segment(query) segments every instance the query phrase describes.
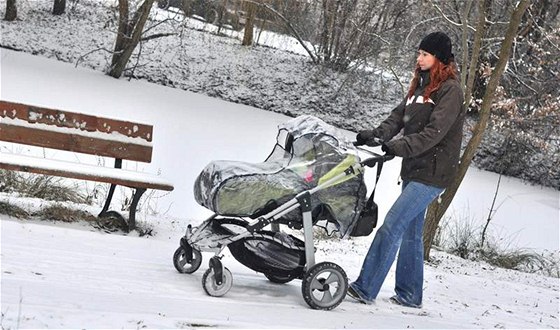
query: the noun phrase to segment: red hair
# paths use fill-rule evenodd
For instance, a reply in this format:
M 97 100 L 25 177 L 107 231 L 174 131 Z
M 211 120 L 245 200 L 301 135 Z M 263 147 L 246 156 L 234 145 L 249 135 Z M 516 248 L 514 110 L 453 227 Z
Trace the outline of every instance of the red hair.
M 443 64 L 439 59 L 435 58 L 434 64 L 430 70 L 430 81 L 428 85 L 425 89 L 423 96 L 424 102 L 428 102 L 428 100 L 431 94 L 436 91 L 440 88 L 442 83 L 448 79 L 456 79 L 458 75 L 456 67 L 454 62 L 452 61 L 447 65 Z M 418 72 L 422 71 L 417 63 L 416 67 L 413 80 L 412 81 L 407 95 L 407 99 L 413 96 L 415 91 L 418 86 L 420 77 Z

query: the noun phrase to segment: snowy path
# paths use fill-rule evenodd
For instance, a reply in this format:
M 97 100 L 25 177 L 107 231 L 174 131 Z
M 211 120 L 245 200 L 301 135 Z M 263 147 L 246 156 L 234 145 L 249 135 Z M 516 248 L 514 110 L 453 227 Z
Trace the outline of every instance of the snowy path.
M 421 310 L 403 308 L 388 303 L 393 278 L 388 280 L 376 304 L 370 307 L 346 300 L 335 310 L 328 312 L 309 309 L 301 297 L 300 280 L 284 285 L 275 285 L 226 256 L 224 263 L 234 274 L 234 286 L 226 296 L 219 298 L 210 297 L 205 294 L 200 283 L 209 255 L 205 254 L 202 268 L 192 275 L 178 274 L 172 266 L 171 257 L 177 245 L 176 239 L 146 238 L 106 234 L 78 228 L 64 227 L 32 222 L 21 222 L 1 216 L 2 243 L 2 327 L 7 328 L 171 328 L 196 327 L 271 328 L 471 328 L 506 327 L 537 328 L 558 326 L 558 280 L 503 270 L 483 272 L 478 264 L 463 266 L 454 258 L 444 260 L 438 268 L 427 267 L 426 298 L 425 307 Z M 355 276 L 359 266 L 359 252 L 363 252 L 365 245 L 350 241 L 328 242 L 319 249 L 319 260 L 325 260 L 325 255 L 330 255 L 330 260 L 341 264 L 351 276 Z
M 151 239 L 128 237 L 42 225 L 2 221 L 2 312 L 7 314 L 3 322 L 4 326 L 15 326 L 20 307 L 18 301 L 22 298 L 20 327 L 73 327 L 102 328 L 147 326 L 158 328 L 178 327 L 191 325 L 229 327 L 261 327 L 290 328 L 303 326 L 313 319 L 313 326 L 321 328 L 370 327 L 379 321 L 365 308 L 349 301 L 333 312 L 314 311 L 307 308 L 302 298 L 298 280 L 288 285 L 274 285 L 261 276 L 244 269 L 228 259 L 226 264 L 234 273 L 234 288 L 223 298 L 211 298 L 204 293 L 200 282 L 206 263 L 193 275 L 177 274 L 171 263 L 171 257 L 176 247 L 176 242 L 162 242 Z M 404 327 L 412 323 L 398 313 L 384 317 L 384 323 Z M 439 323 L 427 321 L 424 326 L 433 326 Z

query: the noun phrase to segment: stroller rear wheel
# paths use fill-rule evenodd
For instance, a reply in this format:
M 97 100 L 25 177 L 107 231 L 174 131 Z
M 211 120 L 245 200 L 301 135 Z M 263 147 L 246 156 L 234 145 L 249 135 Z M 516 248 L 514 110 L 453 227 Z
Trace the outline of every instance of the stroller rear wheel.
M 192 257 L 189 261 L 187 255 L 187 251 L 181 245 L 175 252 L 173 258 L 173 263 L 178 272 L 183 273 L 189 274 L 193 273 L 198 270 L 201 264 L 202 260 L 202 256 L 201 252 L 195 249 L 192 249 Z
M 308 270 L 304 275 L 302 283 L 302 291 L 303 297 L 307 304 L 313 309 L 330 310 L 338 306 L 345 298 L 348 287 L 348 279 L 343 269 L 335 263 L 329 262 L 323 262 L 315 265 Z
M 233 283 L 233 277 L 231 273 L 228 268 L 224 267 L 222 271 L 222 283 L 217 285 L 214 273 L 214 269 L 212 268 L 207 269 L 202 278 L 202 282 L 203 288 L 207 294 L 211 296 L 218 297 L 225 295 L 231 288 Z

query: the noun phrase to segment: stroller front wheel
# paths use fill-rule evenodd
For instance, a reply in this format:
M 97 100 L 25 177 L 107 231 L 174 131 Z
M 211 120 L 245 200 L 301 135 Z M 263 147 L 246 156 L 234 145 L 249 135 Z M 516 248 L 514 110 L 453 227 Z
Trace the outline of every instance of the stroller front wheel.
M 231 273 L 227 267 L 223 267 L 222 274 L 222 283 L 217 285 L 214 273 L 214 269 L 212 268 L 207 269 L 202 278 L 202 282 L 203 288 L 207 294 L 211 296 L 218 297 L 225 295 L 231 288 L 233 283 L 233 277 Z
M 202 256 L 201 252 L 195 249 L 192 249 L 192 257 L 189 261 L 187 255 L 187 251 L 181 245 L 175 252 L 173 258 L 173 263 L 176 269 L 180 273 L 184 273 L 189 274 L 193 273 L 198 270 L 201 265 L 202 261 Z
M 304 274 L 302 282 L 302 291 L 303 297 L 307 304 L 313 309 L 330 310 L 338 306 L 345 298 L 348 287 L 348 279 L 343 269 L 335 263 L 329 262 L 324 262 L 316 264 L 312 267 Z

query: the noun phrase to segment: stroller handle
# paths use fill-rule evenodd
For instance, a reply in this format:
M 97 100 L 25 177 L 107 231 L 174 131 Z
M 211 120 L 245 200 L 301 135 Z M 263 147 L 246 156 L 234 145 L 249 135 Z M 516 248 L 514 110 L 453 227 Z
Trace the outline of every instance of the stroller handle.
M 359 146 L 355 147 L 359 150 L 369 154 L 371 157 L 368 158 L 360 162 L 361 166 L 373 167 L 378 163 L 382 163 L 386 161 L 388 161 L 394 158 L 395 156 L 390 154 L 386 154 L 382 155 L 369 150 L 363 147 Z

